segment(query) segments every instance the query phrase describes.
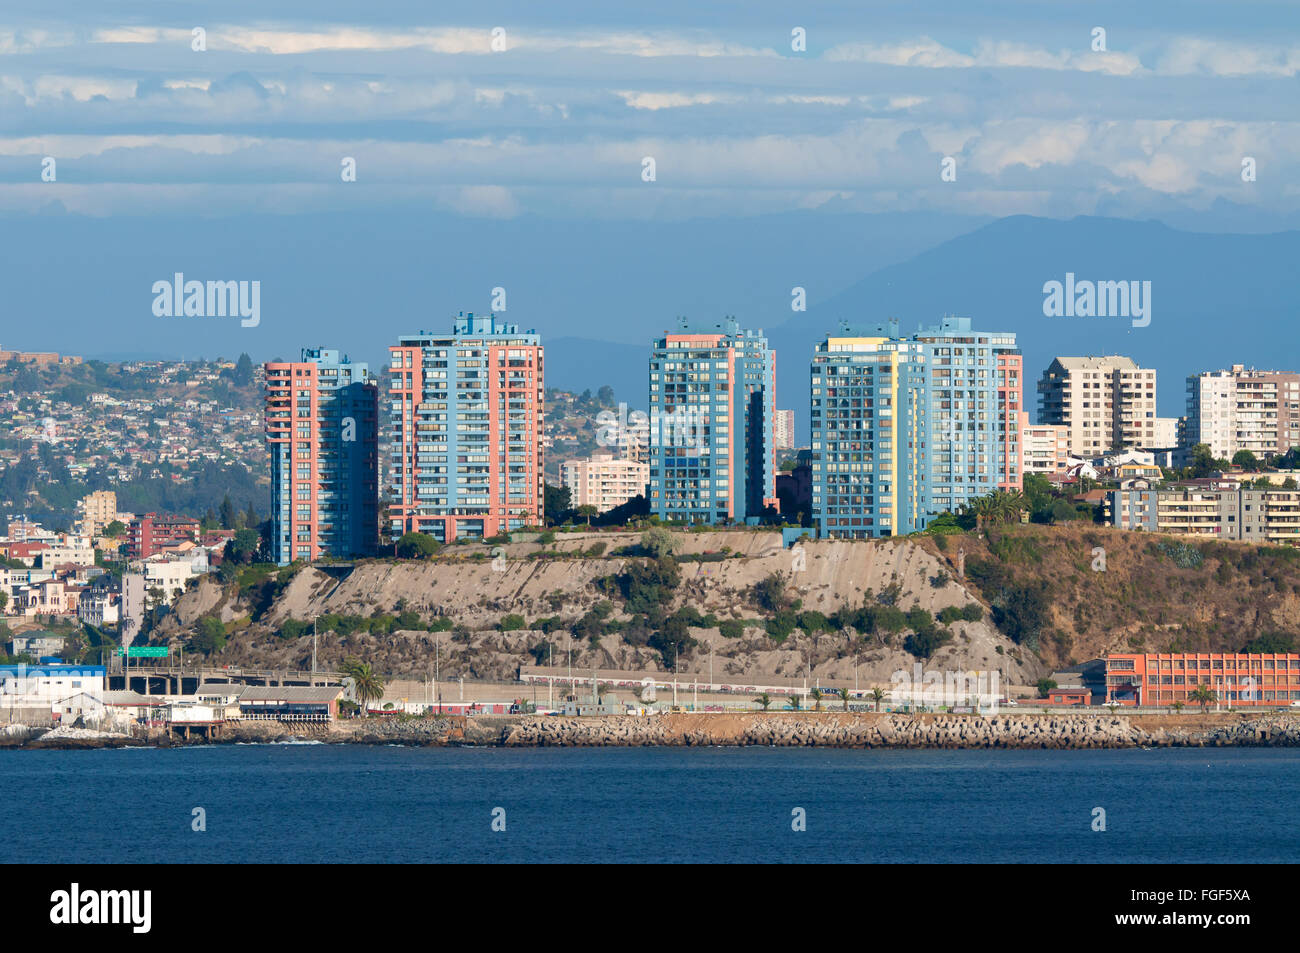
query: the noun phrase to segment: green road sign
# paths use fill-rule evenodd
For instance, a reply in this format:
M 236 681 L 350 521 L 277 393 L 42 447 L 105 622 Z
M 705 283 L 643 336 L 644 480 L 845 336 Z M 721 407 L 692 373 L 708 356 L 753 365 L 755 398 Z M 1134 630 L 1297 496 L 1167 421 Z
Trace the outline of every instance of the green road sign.
M 139 646 L 133 646 L 129 648 L 128 655 L 132 658 L 165 658 L 169 656 L 169 649 L 165 647 Z M 116 655 L 121 656 L 124 654 L 123 649 L 119 647 Z

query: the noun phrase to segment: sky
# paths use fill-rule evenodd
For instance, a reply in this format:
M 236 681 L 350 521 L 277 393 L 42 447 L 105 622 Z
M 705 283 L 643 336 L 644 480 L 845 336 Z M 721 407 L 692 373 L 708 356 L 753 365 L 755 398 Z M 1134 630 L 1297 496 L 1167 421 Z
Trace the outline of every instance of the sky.
M 447 327 L 457 310 L 488 311 L 496 287 L 509 291 L 508 317 L 550 339 L 579 342 L 547 362 L 565 384 L 644 389 L 637 350 L 683 315 L 710 322 L 732 313 L 750 327 L 799 323 L 796 349 L 841 321 L 933 323 L 939 309 L 1022 334 L 1036 359 L 1069 342 L 1037 312 L 1038 288 L 1090 259 L 1089 241 L 1141 248 L 1140 223 L 1155 221 L 1189 232 L 1262 236 L 1269 268 L 1294 246 L 1266 236 L 1300 228 L 1300 5 L 1293 2 L 831 2 L 518 2 L 139 2 L 73 1 L 0 7 L 0 346 L 79 351 L 89 356 L 287 356 L 303 345 L 336 346 L 378 364 L 397 333 Z M 1101 255 L 1113 278 L 1162 277 L 1160 318 L 1148 332 L 1182 348 L 1163 381 L 1233 359 L 1268 361 L 1268 352 L 1227 355 L 1178 331 L 1169 288 L 1213 279 L 1214 258 L 1179 258 L 1187 242 L 1147 250 L 1138 269 Z M 1060 240 L 1061 254 L 1016 271 L 1044 230 L 993 230 L 995 275 L 974 295 L 942 280 L 961 263 L 903 264 L 935 248 L 970 257 L 959 237 L 1019 215 L 1083 225 Z M 152 285 L 179 272 L 198 280 L 260 280 L 260 323 L 156 316 Z M 1253 243 L 1227 242 L 1244 307 L 1272 318 L 1295 297 L 1271 282 L 1267 302 L 1251 300 Z M 778 354 L 780 400 L 799 407 L 807 353 Z M 806 288 L 808 312 L 791 313 L 792 288 Z M 1178 382 L 1160 396 L 1163 413 L 1182 401 Z M 845 296 L 856 285 L 888 300 L 890 314 L 876 313 L 873 293 Z M 1091 226 L 1098 218 L 1134 223 L 1130 233 Z
M 629 5 L 546 3 L 130 3 L 76 0 L 0 12 L 0 210 L 37 211 L 52 203 L 86 215 L 263 212 L 418 206 L 465 216 L 663 219 L 836 208 L 869 212 L 927 209 L 982 215 L 1155 217 L 1174 209 L 1209 211 L 1217 199 L 1274 213 L 1300 211 L 1297 73 L 1300 69 L 1300 7 L 1293 3 L 1123 3 L 993 2 L 780 4 L 771 2 Z M 40 181 L 44 156 L 57 158 L 57 182 Z M 340 181 L 343 157 L 356 159 L 356 182 Z M 1257 181 L 1241 181 L 1241 159 L 1256 159 Z M 956 181 L 939 178 L 944 156 L 955 159 Z M 655 159 L 655 181 L 642 180 L 644 158 Z M 806 50 L 793 50 L 795 29 L 804 30 Z

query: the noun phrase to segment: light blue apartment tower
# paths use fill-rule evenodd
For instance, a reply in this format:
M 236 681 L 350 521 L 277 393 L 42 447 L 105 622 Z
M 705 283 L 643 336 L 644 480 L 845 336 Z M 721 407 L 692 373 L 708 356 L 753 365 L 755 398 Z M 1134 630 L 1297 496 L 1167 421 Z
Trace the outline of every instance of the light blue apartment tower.
M 904 338 L 894 320 L 863 329 L 846 328 L 817 346 L 811 366 L 812 516 L 820 537 L 873 538 L 921 531 L 935 515 L 956 510 L 973 499 L 999 489 L 1020 489 L 1021 357 L 1011 333 L 976 331 L 969 318 L 946 317 L 936 325 Z
M 651 514 L 668 521 L 715 524 L 758 519 L 766 506 L 775 505 L 775 356 L 762 332 L 741 328 L 733 317 L 710 325 L 693 326 L 683 320 L 678 330 L 655 341 L 649 363 L 650 437 L 649 503 Z
M 923 343 L 899 337 L 897 321 L 864 328 L 842 326 L 840 333 L 816 345 L 810 373 L 810 431 L 812 462 L 812 518 L 819 537 L 855 539 L 873 538 L 917 531 L 924 526 L 926 473 L 925 412 L 929 402 L 929 383 Z
M 303 348 L 299 362 L 268 362 L 265 366 L 265 426 L 270 457 L 272 558 L 281 565 L 300 559 L 309 561 L 324 556 L 374 556 L 378 540 L 378 391 L 365 363 L 354 363 L 337 349 Z

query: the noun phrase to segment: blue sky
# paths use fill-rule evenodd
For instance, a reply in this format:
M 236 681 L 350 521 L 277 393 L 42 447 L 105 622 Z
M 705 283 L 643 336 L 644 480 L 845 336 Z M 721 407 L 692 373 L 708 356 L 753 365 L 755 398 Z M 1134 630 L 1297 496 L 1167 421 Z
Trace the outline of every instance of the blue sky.
M 802 407 L 811 342 L 840 324 L 897 317 L 910 328 L 952 312 L 1020 335 L 1032 377 L 1057 353 L 1129 350 L 1160 369 L 1162 413 L 1178 413 L 1185 374 L 1234 362 L 1293 361 L 1289 269 L 1300 221 L 1300 5 L 1293 2 L 842 2 L 477 3 L 114 2 L 77 0 L 0 10 L 0 346 L 112 355 L 290 357 L 303 345 L 335 346 L 378 364 L 397 334 L 447 326 L 457 310 L 488 310 L 495 286 L 509 289 L 508 317 L 560 344 L 548 355 L 548 380 L 568 386 L 611 384 L 637 402 L 643 400 L 645 343 L 684 316 L 712 322 L 729 313 L 780 340 L 778 400 Z M 1041 285 L 1070 271 L 1096 278 L 1156 279 L 1157 320 L 1140 337 L 1124 324 L 1073 326 L 1042 316 Z M 154 316 L 152 285 L 178 272 L 196 280 L 260 280 L 261 323 Z M 1251 330 L 1223 354 L 1215 328 L 1249 320 Z M 1223 233 L 1221 244 L 1144 228 L 1152 219 L 1186 232 Z M 808 312 L 790 311 L 793 287 L 806 288 Z M 342 181 L 343 159 L 356 160 L 356 182 Z M 56 160 L 56 180 L 41 181 L 44 158 Z M 1255 160 L 1256 181 L 1242 181 L 1243 158 Z M 941 180 L 943 158 L 955 160 L 956 180 Z M 806 31 L 806 51 L 791 49 L 794 29 Z M 642 180 L 644 158 L 655 159 L 655 181 Z M 205 30 L 206 50 L 193 50 L 194 28 Z M 504 50 L 492 49 L 493 29 L 504 29 Z
M 67 211 L 91 215 L 286 213 L 330 209 L 422 208 L 463 216 L 505 219 L 528 214 L 569 218 L 676 219 L 825 208 L 869 212 L 923 209 L 978 216 L 1098 214 L 1142 218 L 1195 212 L 1213 229 L 1215 202 L 1286 215 L 1300 212 L 1299 126 L 1300 12 L 1294 3 L 832 3 L 661 3 L 618 10 L 602 3 L 132 3 L 79 1 L 0 12 L 0 211 L 35 213 L 56 201 Z M 40 160 L 48 154 L 58 159 L 58 181 L 39 181 Z M 339 180 L 343 156 L 357 159 L 357 182 Z M 957 181 L 939 181 L 943 156 L 956 158 Z M 1241 181 L 1243 156 L 1257 159 L 1258 181 Z M 656 158 L 656 182 L 640 180 L 644 156 Z M 790 49 L 794 27 L 806 30 L 807 52 Z M 206 52 L 190 49 L 194 27 L 206 29 Z M 1094 27 L 1106 29 L 1106 52 L 1092 50 Z M 490 48 L 494 27 L 505 29 L 505 51 Z

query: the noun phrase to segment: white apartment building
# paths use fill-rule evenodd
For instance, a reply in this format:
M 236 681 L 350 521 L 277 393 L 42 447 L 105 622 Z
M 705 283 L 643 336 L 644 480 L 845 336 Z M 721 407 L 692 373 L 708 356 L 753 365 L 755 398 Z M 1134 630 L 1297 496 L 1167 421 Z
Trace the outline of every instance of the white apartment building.
M 170 605 L 172 601 L 175 590 L 183 590 L 187 582 L 196 575 L 193 564 L 188 558 L 179 560 L 164 560 L 143 563 L 145 590 L 159 589 L 162 593 L 161 604 Z
M 120 620 L 120 605 L 111 592 L 103 589 L 91 589 L 83 594 L 78 603 L 77 613 L 79 620 L 98 628 L 107 625 L 116 625 Z
M 1030 423 L 1030 414 L 1022 410 L 1020 414 L 1022 437 L 1022 473 L 1052 474 L 1067 469 L 1070 456 L 1068 427 L 1054 425 L 1040 425 Z
M 1290 447 L 1300 445 L 1300 374 L 1275 371 L 1260 371 L 1237 364 L 1228 369 L 1203 373 L 1187 377 L 1186 445 L 1207 444 L 1215 458 L 1231 460 L 1238 451 L 1248 450 L 1258 458 L 1287 451 Z
M 598 513 L 605 512 L 645 493 L 649 478 L 649 463 L 616 457 L 611 451 L 598 451 L 589 458 L 568 460 L 561 464 L 561 481 L 570 491 L 570 503 L 574 508 L 588 504 L 595 507 Z
M 1057 357 L 1044 373 L 1037 386 L 1040 397 L 1039 423 L 1067 427 L 1071 455 L 1089 458 L 1132 447 L 1156 448 L 1156 370 L 1140 368 L 1130 357 L 1113 356 Z
M 1154 427 L 1154 433 L 1152 449 L 1171 449 L 1179 446 L 1179 436 L 1181 419 L 1176 417 L 1156 417 Z
M 777 409 L 774 416 L 774 448 L 778 451 L 787 451 L 795 448 L 795 429 L 794 410 Z

